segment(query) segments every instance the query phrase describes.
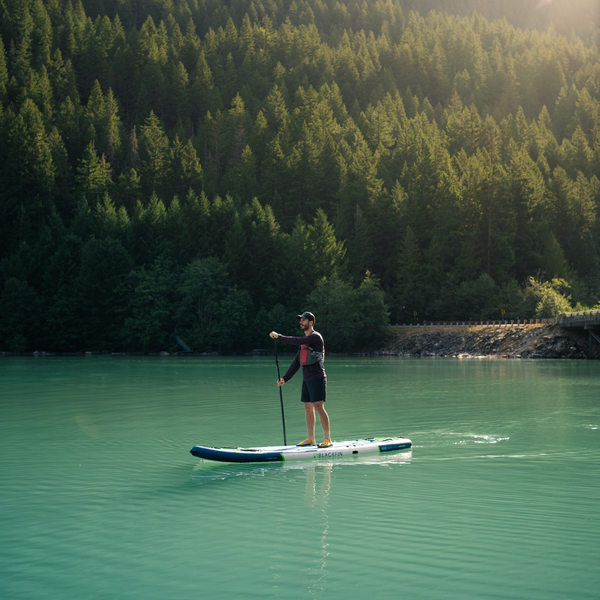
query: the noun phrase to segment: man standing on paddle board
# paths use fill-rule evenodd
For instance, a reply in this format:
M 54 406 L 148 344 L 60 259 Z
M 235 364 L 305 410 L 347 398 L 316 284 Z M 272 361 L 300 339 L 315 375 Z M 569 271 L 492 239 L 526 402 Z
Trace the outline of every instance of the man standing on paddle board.
M 326 375 L 323 364 L 325 350 L 323 338 L 320 333 L 314 331 L 315 316 L 310 312 L 305 312 L 298 316 L 300 327 L 304 332 L 304 337 L 283 336 L 273 331 L 269 336 L 274 339 L 279 339 L 285 343 L 300 346 L 297 353 L 287 372 L 276 384 L 280 387 L 292 378 L 302 365 L 303 378 L 301 399 L 305 408 L 308 438 L 296 445 L 301 446 L 315 445 L 315 428 L 316 420 L 315 411 L 319 416 L 324 434 L 324 440 L 318 447 L 328 447 L 332 445 L 330 431 L 330 421 L 324 406 L 326 399 Z

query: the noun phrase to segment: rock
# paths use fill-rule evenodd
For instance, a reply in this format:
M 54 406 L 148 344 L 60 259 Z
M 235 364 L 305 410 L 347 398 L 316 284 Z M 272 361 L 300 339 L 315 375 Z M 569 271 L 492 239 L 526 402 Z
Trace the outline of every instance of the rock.
M 456 356 L 463 358 L 471 357 L 558 358 L 584 359 L 588 357 L 588 345 L 586 333 L 573 330 L 565 330 L 553 325 L 518 325 L 509 327 L 488 326 L 478 327 L 459 326 L 439 328 L 431 327 L 417 329 L 410 327 L 392 327 L 392 334 L 386 346 L 377 353 L 388 355 L 433 357 Z

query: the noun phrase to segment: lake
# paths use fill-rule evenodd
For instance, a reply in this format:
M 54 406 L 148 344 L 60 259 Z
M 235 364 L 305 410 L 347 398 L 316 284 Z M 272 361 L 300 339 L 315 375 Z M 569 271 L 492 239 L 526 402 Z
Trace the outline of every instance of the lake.
M 197 460 L 188 453 L 193 445 L 276 445 L 284 440 L 274 357 L 91 357 L 5 357 L 0 359 L 0 533 L 0 597 L 4 599 L 264 599 L 395 599 L 598 599 L 600 595 L 600 362 L 327 357 L 326 365 L 333 440 L 399 435 L 413 439 L 411 452 L 316 463 L 238 465 Z M 283 389 L 288 444 L 306 438 L 299 374 Z M 292 357 L 279 357 L 283 374 Z

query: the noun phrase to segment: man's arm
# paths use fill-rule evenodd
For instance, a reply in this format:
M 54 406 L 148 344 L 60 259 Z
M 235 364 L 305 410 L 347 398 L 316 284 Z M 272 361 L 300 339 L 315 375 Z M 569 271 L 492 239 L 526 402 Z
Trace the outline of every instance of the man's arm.
M 293 361 L 285 374 L 282 378 L 286 383 L 296 374 L 300 367 L 299 352 L 298 351 Z
M 310 344 L 320 337 L 313 334 L 306 336 L 284 336 L 273 331 L 269 334 L 272 339 L 278 339 L 285 343 L 299 346 L 305 344 Z
M 299 355 L 300 349 L 299 349 L 294 359 L 285 375 L 277 382 L 279 387 L 290 380 L 300 368 L 300 364 Z M 269 334 L 272 339 L 283 338 L 287 336 L 282 336 L 274 331 Z
M 303 345 L 310 345 L 321 342 L 322 340 L 321 336 L 317 333 L 313 333 L 306 336 L 286 336 L 272 332 L 271 337 L 278 339 L 284 343 L 300 346 Z

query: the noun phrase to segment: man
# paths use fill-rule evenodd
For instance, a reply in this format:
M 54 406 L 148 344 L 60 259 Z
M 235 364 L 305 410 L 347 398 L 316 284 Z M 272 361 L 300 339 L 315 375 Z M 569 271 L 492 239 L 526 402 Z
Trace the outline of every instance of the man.
M 301 399 L 305 408 L 308 438 L 296 446 L 308 446 L 315 445 L 315 431 L 316 417 L 315 412 L 318 414 L 324 434 L 324 441 L 318 446 L 322 448 L 331 446 L 330 423 L 328 415 L 324 407 L 326 399 L 326 375 L 323 364 L 324 352 L 324 342 L 322 336 L 314 330 L 315 316 L 310 312 L 305 312 L 298 316 L 300 327 L 304 332 L 304 337 L 283 336 L 273 331 L 269 336 L 274 339 L 279 339 L 285 343 L 299 346 L 297 353 L 287 372 L 276 384 L 280 387 L 292 378 L 302 365 L 303 378 Z

